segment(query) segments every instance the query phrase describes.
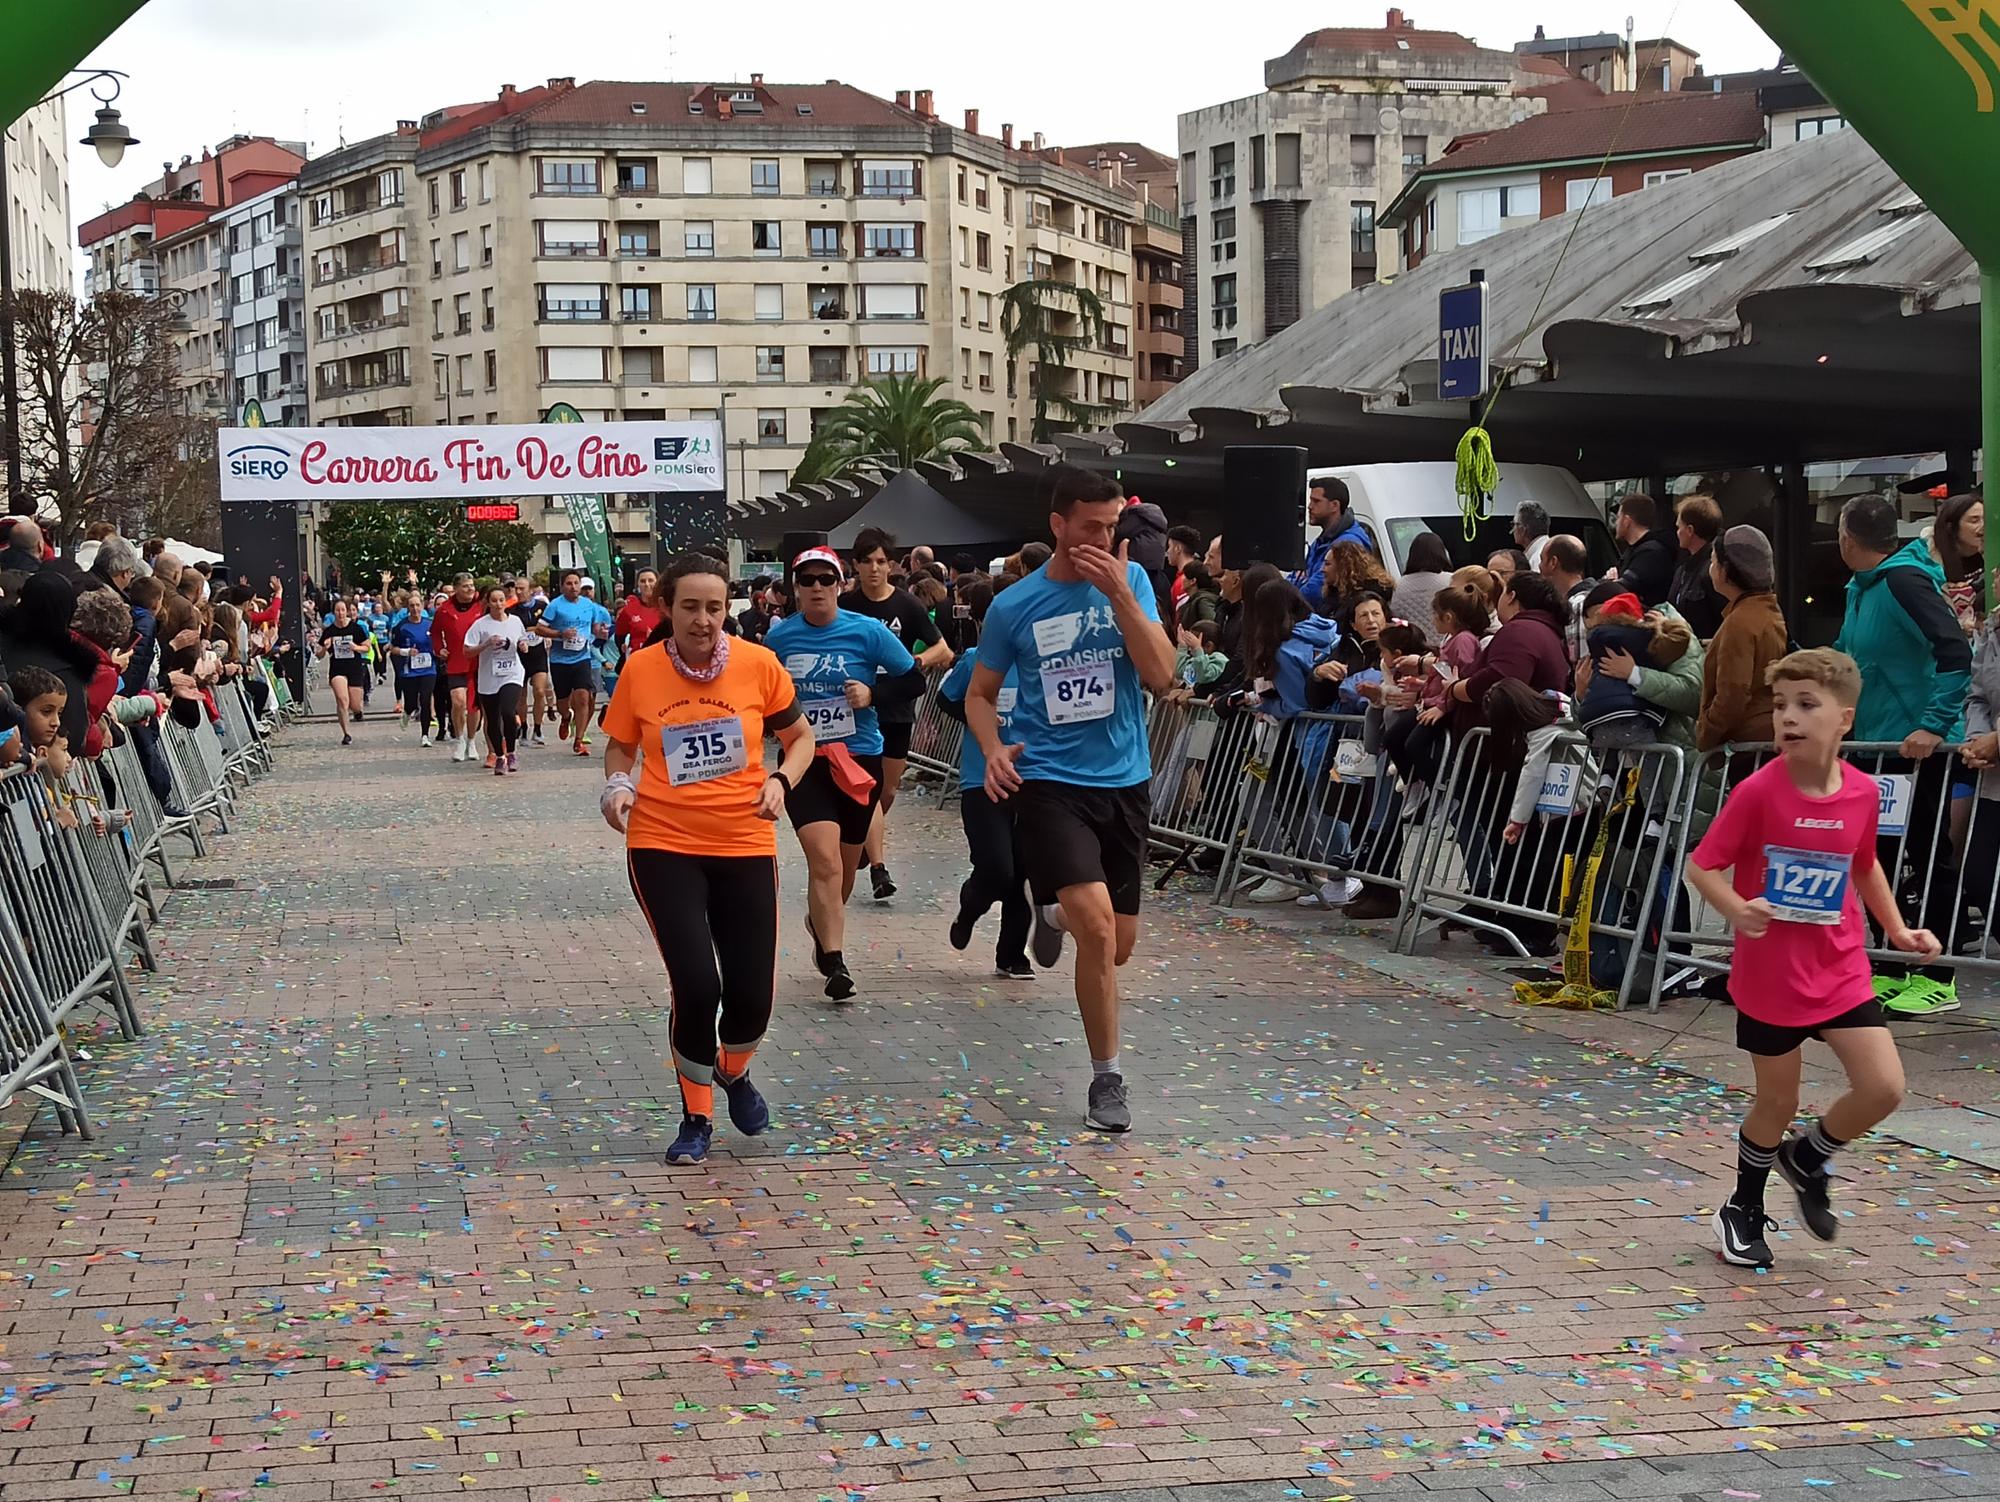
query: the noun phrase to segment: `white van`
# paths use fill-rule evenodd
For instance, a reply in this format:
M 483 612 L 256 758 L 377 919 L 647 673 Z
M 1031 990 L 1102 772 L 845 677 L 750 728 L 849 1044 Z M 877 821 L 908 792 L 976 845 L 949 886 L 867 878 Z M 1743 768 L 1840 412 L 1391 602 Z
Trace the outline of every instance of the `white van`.
M 1512 525 L 1516 507 L 1524 501 L 1538 501 L 1549 513 L 1551 534 L 1574 534 L 1586 544 L 1590 575 L 1599 576 L 1618 565 L 1618 552 L 1599 508 L 1572 474 L 1559 466 L 1501 463 L 1499 493 L 1490 499 L 1470 541 L 1466 539 L 1460 498 L 1455 491 L 1456 466 L 1449 462 L 1409 462 L 1320 467 L 1308 470 L 1308 486 L 1323 477 L 1337 477 L 1347 485 L 1352 512 L 1366 530 L 1392 579 L 1400 579 L 1411 542 L 1423 531 L 1434 532 L 1446 542 L 1454 567 L 1483 562 L 1496 550 L 1513 546 Z M 1319 532 L 1308 522 L 1308 541 Z

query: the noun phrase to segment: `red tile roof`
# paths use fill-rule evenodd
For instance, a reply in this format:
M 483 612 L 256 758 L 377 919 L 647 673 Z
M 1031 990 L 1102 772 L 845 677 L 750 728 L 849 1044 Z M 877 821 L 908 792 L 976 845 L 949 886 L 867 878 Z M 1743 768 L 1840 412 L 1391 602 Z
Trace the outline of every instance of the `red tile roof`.
M 1472 40 L 1455 32 L 1427 30 L 1405 25 L 1397 28 L 1324 28 L 1307 34 L 1289 51 L 1293 54 L 1310 49 L 1380 52 L 1400 50 L 1399 43 L 1406 43 L 1408 50 L 1427 52 L 1470 52 L 1480 50 Z
M 640 122 L 670 122 L 677 128 L 768 123 L 797 128 L 803 121 L 829 128 L 926 124 L 921 116 L 857 88 L 836 82 L 817 84 L 716 84 L 595 81 L 577 86 L 525 112 L 534 123 L 592 125 Z M 763 107 L 761 112 L 720 115 L 717 99 L 739 89 L 754 89 Z M 701 114 L 689 114 L 688 105 L 691 98 L 703 104 Z M 642 115 L 632 112 L 634 102 L 645 106 Z M 799 105 L 808 106 L 810 115 L 800 115 Z
M 1695 151 L 1757 146 L 1763 138 L 1764 119 L 1754 94 L 1620 95 L 1535 116 L 1447 153 L 1425 170 L 1428 175 L 1601 157 L 1609 152 L 1618 157 L 1678 151 Z

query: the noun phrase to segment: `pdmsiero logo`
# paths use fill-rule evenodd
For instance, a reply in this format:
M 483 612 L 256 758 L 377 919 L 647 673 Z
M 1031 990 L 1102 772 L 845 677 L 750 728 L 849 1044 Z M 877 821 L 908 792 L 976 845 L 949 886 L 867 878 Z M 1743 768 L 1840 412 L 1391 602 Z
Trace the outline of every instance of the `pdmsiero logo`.
M 229 474 L 239 478 L 258 480 L 282 480 L 290 473 L 291 455 L 283 448 L 273 445 L 252 444 L 239 446 L 224 454 Z
M 711 476 L 715 471 L 713 442 L 707 438 L 682 436 L 656 437 L 653 441 L 653 473 L 657 476 Z

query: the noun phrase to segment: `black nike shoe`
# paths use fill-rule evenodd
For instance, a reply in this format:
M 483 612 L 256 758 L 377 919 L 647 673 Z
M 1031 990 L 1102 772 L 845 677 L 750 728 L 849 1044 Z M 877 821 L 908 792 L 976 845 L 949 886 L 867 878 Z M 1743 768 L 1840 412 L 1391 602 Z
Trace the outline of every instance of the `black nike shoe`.
M 1802 1220 L 1815 1238 L 1824 1241 L 1834 1241 L 1837 1231 L 1837 1219 L 1830 1206 L 1830 1177 L 1823 1165 L 1817 1172 L 1808 1172 L 1796 1163 L 1793 1153 L 1797 1140 L 1793 1138 L 1782 1143 L 1776 1153 L 1776 1168 L 1795 1192 Z
M 1733 1265 L 1759 1268 L 1770 1267 L 1774 1260 L 1764 1234 L 1765 1230 L 1776 1228 L 1777 1223 L 1761 1209 L 1748 1209 L 1726 1201 L 1713 1215 L 1712 1226 L 1718 1239 L 1722 1260 Z

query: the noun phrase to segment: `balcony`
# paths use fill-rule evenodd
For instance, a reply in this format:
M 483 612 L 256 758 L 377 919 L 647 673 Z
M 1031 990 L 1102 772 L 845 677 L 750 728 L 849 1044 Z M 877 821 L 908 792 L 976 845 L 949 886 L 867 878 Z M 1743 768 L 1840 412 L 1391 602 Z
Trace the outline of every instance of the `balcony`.
M 316 382 L 315 392 L 320 399 L 330 399 L 390 388 L 409 386 L 410 378 L 406 371 L 381 373 L 368 373 L 359 378 L 340 377 L 331 382 L 322 379 Z
M 338 204 L 329 212 L 311 214 L 311 225 L 316 228 L 354 218 L 381 209 L 402 207 L 405 201 L 401 194 L 391 198 L 363 201 L 357 204 Z
M 1149 224 L 1178 236 L 1182 228 L 1179 219 L 1160 205 L 1148 201 L 1145 207 L 1145 220 Z
M 405 312 L 388 318 L 379 318 L 356 321 L 343 326 L 338 326 L 329 333 L 322 336 L 322 340 L 329 343 L 364 334 L 409 327 L 409 314 Z
M 603 323 L 609 321 L 608 304 L 602 301 L 592 302 L 541 302 L 537 308 L 537 321 L 544 323 Z
M 366 275 L 407 266 L 406 258 L 392 261 L 377 261 L 355 265 L 335 266 L 331 277 L 315 273 L 315 286 L 326 286 Z
M 607 257 L 607 241 L 600 240 L 594 243 L 584 242 L 558 242 L 541 245 L 538 253 L 541 258 L 556 259 L 580 259 L 603 258 Z

